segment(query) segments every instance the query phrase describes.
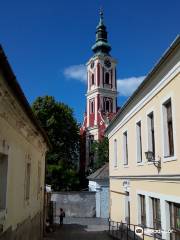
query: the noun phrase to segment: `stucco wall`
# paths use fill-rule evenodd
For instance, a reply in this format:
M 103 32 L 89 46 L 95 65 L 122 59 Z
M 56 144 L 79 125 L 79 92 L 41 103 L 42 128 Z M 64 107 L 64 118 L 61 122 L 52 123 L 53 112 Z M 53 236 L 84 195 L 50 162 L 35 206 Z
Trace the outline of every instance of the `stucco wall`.
M 150 174 L 153 175 L 160 174 L 158 175 L 171 174 L 179 174 L 180 154 L 180 148 L 177 146 L 180 141 L 180 125 L 178 124 L 180 121 L 180 113 L 179 109 L 180 97 L 179 91 L 180 87 L 180 74 L 178 74 L 157 94 L 144 106 L 125 123 L 109 140 L 110 156 L 110 175 L 116 176 L 123 175 L 146 175 Z M 163 133 L 162 122 L 163 124 L 162 115 L 162 107 L 163 101 L 167 100 L 170 96 L 172 100 L 173 121 L 174 135 L 174 140 L 175 154 L 174 161 L 168 161 L 164 158 L 163 147 Z M 147 114 L 152 111 L 154 111 L 155 136 L 156 154 L 156 160 L 160 155 L 162 163 L 161 171 L 158 173 L 157 167 L 156 169 L 153 164 L 148 164 L 144 154 L 147 150 L 147 143 L 148 139 L 147 130 Z M 141 164 L 137 164 L 136 149 L 136 122 L 141 121 L 142 131 L 142 148 L 143 158 Z M 123 133 L 128 130 L 128 167 L 124 167 L 123 162 Z M 114 168 L 114 152 L 113 143 L 114 139 L 117 139 L 118 148 L 117 157 L 117 169 Z
M 100 217 L 103 218 L 108 218 L 109 216 L 109 186 L 102 186 L 101 189 L 101 206 Z
M 56 202 L 56 215 L 59 216 L 59 209 L 62 208 L 64 209 L 67 217 L 95 217 L 96 211 L 96 207 L 95 192 L 54 192 L 53 194 L 52 192 L 52 196 L 51 200 Z
M 10 91 L 3 77 L 0 72 L 0 153 L 6 155 L 8 163 L 6 196 L 6 207 L 4 210 L 0 209 L 0 223 L 5 233 L 9 228 L 13 232 L 18 231 L 20 226 L 25 229 L 27 225 L 24 223 L 36 218 L 37 214 L 43 211 L 44 174 L 45 164 L 45 154 L 47 147 L 42 136 L 31 122 L 12 93 Z M 29 200 L 25 200 L 25 192 L 26 172 L 27 160 L 30 161 L 31 166 L 30 175 L 30 193 Z M 33 223 L 37 226 L 35 227 L 30 223 L 28 228 L 32 230 L 36 228 L 40 229 L 40 220 L 34 220 Z M 40 177 L 38 180 L 38 166 L 40 166 Z M 17 236 L 16 239 L 23 239 Z M 35 239 L 33 236 L 28 239 Z
M 161 66 L 151 77 L 150 81 L 142 86 L 141 91 L 135 95 L 133 101 L 128 104 L 118 119 L 109 133 L 109 151 L 110 173 L 110 207 L 111 219 L 118 222 L 126 220 L 128 198 L 130 202 L 130 224 L 141 224 L 140 213 L 140 206 L 138 194 L 145 195 L 146 221 L 147 227 L 153 227 L 152 204 L 152 198 L 156 198 L 160 199 L 160 205 L 162 229 L 166 230 L 170 230 L 170 223 L 169 202 L 180 203 L 180 150 L 179 146 L 180 138 L 180 109 L 179 111 L 180 96 L 179 92 L 180 86 L 180 49 L 178 46 L 172 55 L 169 54 L 167 60 Z M 164 135 L 165 130 L 164 126 L 163 105 L 168 99 L 171 99 L 172 109 L 173 134 L 174 146 L 174 155 L 167 157 L 165 152 Z M 161 168 L 156 168 L 153 163 L 148 162 L 145 156 L 145 152 L 149 150 L 148 147 L 148 126 L 147 115 L 153 111 L 154 119 L 155 149 L 155 160 L 161 160 Z M 137 136 L 136 123 L 141 121 L 142 163 L 137 163 Z M 128 164 L 124 166 L 124 157 L 123 134 L 127 130 Z M 115 138 L 117 143 L 117 166 L 115 166 L 115 155 L 114 142 Z M 162 233 L 163 239 L 170 239 L 170 234 Z
M 89 181 L 89 191 L 95 191 L 96 193 L 96 217 L 105 218 L 109 218 L 109 181 L 101 181 L 95 180 L 97 181 Z

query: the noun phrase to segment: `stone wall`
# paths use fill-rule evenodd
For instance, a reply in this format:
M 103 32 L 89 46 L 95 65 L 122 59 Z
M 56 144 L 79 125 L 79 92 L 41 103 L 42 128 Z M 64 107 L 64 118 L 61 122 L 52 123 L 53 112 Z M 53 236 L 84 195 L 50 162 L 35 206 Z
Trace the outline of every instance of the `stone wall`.
M 0 234 L 0 240 L 41 240 L 42 238 L 42 214 L 37 214 L 33 219 L 29 218 L 22 222 L 18 224 L 16 229 L 12 231 L 12 227 L 9 228 L 4 232 Z
M 63 208 L 65 212 L 67 217 L 95 217 L 96 213 L 96 207 L 95 192 L 54 192 L 52 195 L 52 196 L 51 200 L 56 202 L 56 217 L 60 216 L 59 215 L 59 209 L 62 208 Z

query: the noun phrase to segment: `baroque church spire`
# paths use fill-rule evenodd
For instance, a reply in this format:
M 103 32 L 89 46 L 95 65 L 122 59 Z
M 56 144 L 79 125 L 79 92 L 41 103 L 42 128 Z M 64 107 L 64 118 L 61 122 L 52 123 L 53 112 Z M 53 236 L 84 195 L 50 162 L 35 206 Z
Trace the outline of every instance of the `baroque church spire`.
M 107 35 L 108 35 L 106 30 L 106 26 L 104 24 L 104 15 L 102 9 L 100 11 L 100 18 L 99 23 L 96 28 L 96 42 L 92 47 L 92 49 L 96 56 L 97 55 L 109 55 L 110 50 L 111 52 L 111 47 L 108 42 Z

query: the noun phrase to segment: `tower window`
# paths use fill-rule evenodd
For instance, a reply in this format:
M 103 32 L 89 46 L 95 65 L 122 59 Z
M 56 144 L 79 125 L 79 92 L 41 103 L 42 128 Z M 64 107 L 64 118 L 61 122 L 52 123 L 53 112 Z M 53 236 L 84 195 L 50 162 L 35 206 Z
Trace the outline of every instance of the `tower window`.
M 92 101 L 94 100 L 90 101 L 90 113 L 94 113 L 94 101 Z
M 112 100 L 108 98 L 105 98 L 104 101 L 104 111 L 107 112 L 111 112 L 112 110 Z
M 94 74 L 92 74 L 91 77 L 91 84 L 94 85 L 95 84 L 94 79 Z
M 108 100 L 107 102 L 106 100 L 106 112 L 110 112 L 109 111 L 110 106 L 108 105 L 110 105 Z
M 105 84 L 110 84 L 110 82 L 109 73 L 107 71 L 105 74 Z

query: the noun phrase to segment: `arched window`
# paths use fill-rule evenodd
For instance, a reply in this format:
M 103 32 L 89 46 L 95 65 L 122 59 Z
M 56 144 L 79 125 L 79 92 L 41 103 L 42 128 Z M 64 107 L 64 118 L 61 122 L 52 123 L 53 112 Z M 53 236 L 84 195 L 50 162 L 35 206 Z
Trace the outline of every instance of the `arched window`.
M 109 111 L 110 109 L 110 104 L 109 100 L 106 100 L 105 105 L 106 112 L 111 112 Z
M 105 84 L 110 84 L 109 73 L 107 71 L 105 74 Z
M 91 77 L 91 83 L 93 86 L 95 82 L 94 81 L 94 74 L 92 74 Z
M 90 113 L 94 113 L 94 101 L 91 101 L 90 106 Z
M 104 112 L 112 112 L 112 99 L 108 98 L 104 98 Z

